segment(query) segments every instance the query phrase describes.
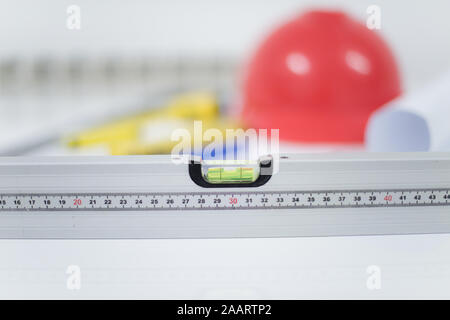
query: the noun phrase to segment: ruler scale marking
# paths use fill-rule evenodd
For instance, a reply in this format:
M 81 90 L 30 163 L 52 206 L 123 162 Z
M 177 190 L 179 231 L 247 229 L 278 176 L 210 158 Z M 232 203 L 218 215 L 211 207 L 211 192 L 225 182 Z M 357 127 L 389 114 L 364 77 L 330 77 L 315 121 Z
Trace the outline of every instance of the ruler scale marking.
M 230 209 L 235 210 L 262 209 L 342 208 L 398 207 L 449 206 L 448 197 L 448 189 L 438 188 L 434 189 L 344 190 L 290 191 L 253 191 L 236 193 L 232 192 L 210 192 L 137 193 L 55 193 L 1 194 L 2 204 L 0 212 L 19 211 L 33 212 L 39 211 L 156 211 Z

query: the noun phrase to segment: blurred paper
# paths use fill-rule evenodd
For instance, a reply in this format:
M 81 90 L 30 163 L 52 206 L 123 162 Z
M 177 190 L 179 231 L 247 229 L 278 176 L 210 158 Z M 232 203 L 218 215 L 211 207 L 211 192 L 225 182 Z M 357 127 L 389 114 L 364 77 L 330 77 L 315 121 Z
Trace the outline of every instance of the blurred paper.
M 450 71 L 447 74 L 423 89 L 407 95 L 393 101 L 388 104 L 383 108 L 373 114 L 369 120 L 366 130 L 366 146 L 368 151 L 398 151 L 402 152 L 423 151 L 450 151 Z

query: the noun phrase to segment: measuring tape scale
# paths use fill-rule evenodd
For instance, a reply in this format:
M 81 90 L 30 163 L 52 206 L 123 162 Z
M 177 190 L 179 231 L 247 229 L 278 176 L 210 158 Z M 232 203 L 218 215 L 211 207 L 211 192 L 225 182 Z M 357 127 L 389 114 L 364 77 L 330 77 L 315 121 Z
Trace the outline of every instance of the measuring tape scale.
M 421 206 L 450 206 L 450 189 L 396 189 L 394 190 L 362 190 L 286 191 L 218 192 L 211 193 L 203 192 L 145 193 L 68 193 L 4 194 L 0 195 L 0 212 L 18 211 L 137 211 L 204 210 L 225 210 L 274 209 L 330 208 L 410 207 Z

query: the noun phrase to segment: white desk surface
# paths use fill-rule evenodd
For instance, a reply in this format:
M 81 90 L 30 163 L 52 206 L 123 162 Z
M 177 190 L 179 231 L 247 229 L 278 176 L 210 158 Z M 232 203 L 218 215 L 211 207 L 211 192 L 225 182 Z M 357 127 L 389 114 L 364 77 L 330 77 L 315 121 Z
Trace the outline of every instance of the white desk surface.
M 405 298 L 450 298 L 450 234 L 432 235 L 293 238 L 253 239 L 145 240 L 0 240 L 0 298 L 30 298 L 83 299 L 100 298 L 203 299 L 266 299 L 331 298 L 335 299 L 356 298 L 380 299 Z M 69 290 L 66 284 L 68 277 L 66 271 L 69 265 L 79 266 L 81 271 L 81 290 Z M 378 266 L 381 273 L 381 289 L 368 290 L 367 282 L 371 274 L 367 273 L 367 268 L 373 265 Z M 41 154 L 65 154 L 58 146 L 51 145 L 37 152 Z M 326 146 L 306 151 L 324 151 Z M 291 151 L 296 148 L 287 147 L 282 150 Z
M 416 235 L 410 236 L 342 237 L 314 238 L 187 240 L 0 240 L 0 298 L 72 298 L 79 299 L 102 298 L 205 299 L 209 298 L 238 299 L 242 298 L 262 299 L 333 298 L 339 299 L 352 298 L 386 299 L 397 298 L 450 298 L 450 235 Z M 69 290 L 66 285 L 67 277 L 66 270 L 69 265 L 78 265 L 81 271 L 81 286 L 79 290 Z M 381 289 L 369 290 L 366 283 L 370 276 L 366 269 L 373 264 L 380 268 Z

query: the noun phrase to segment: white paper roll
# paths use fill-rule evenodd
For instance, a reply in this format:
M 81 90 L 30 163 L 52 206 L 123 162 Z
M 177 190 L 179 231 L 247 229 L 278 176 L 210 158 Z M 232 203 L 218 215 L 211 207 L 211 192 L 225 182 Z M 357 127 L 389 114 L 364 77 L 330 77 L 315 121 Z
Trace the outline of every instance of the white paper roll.
M 366 147 L 368 151 L 450 151 L 450 72 L 445 75 L 422 90 L 408 94 L 389 103 L 385 107 L 375 112 L 370 118 L 366 130 Z

